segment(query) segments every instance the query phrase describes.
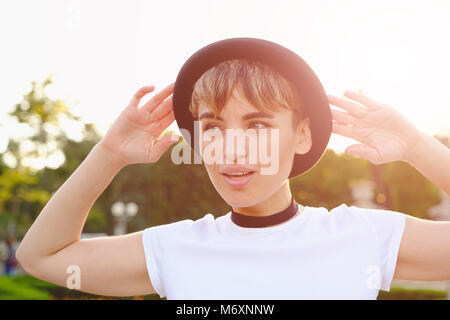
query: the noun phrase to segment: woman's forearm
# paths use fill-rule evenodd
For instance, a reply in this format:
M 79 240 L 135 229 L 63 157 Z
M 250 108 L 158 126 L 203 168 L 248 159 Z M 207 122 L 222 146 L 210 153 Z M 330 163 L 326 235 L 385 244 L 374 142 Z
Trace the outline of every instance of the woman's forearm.
M 450 196 L 450 149 L 431 136 L 421 132 L 421 139 L 416 143 L 414 148 L 407 154 L 404 160 L 411 164 L 414 167 L 423 175 L 430 180 Z
M 17 256 L 22 264 L 33 264 L 40 258 L 54 253 L 80 239 L 81 233 L 89 212 L 94 203 L 118 172 L 124 167 L 100 141 L 92 149 L 88 155 L 80 165 L 58 190 L 54 194 L 45 206 L 23 239 L 17 251 Z

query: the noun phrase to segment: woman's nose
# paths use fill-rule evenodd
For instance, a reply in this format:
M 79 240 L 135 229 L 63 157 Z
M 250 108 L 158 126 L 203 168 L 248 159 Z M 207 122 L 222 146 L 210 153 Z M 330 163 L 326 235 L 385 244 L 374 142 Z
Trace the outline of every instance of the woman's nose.
M 252 144 L 256 144 L 256 140 L 253 133 L 245 131 L 241 129 L 227 129 L 226 132 L 224 142 L 224 150 L 225 160 L 227 164 L 234 163 L 238 163 L 242 164 L 247 163 L 250 149 Z

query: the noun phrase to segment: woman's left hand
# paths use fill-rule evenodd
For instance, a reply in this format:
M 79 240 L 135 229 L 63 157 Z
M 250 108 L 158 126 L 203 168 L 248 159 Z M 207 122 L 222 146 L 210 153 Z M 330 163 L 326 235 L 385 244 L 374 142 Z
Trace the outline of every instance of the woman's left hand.
M 420 138 L 420 131 L 398 111 L 388 105 L 376 101 L 360 93 L 349 91 L 345 91 L 344 95 L 352 100 L 341 98 L 328 94 L 330 104 L 337 106 L 347 111 L 347 112 L 331 109 L 333 122 L 333 133 L 354 139 L 361 143 L 352 145 L 346 148 L 345 152 L 354 155 L 359 156 L 368 160 L 374 164 L 380 164 L 400 160 L 405 160 Z

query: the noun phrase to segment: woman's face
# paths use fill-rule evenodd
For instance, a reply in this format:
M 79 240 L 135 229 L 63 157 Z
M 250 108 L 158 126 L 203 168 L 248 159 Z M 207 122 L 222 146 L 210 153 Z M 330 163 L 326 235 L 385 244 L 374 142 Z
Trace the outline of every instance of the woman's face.
M 212 111 L 205 104 L 200 104 L 198 110 L 198 117 L 200 121 L 202 142 L 202 158 L 209 176 L 214 186 L 223 199 L 232 207 L 249 207 L 267 199 L 279 190 L 288 177 L 291 170 L 295 152 L 302 154 L 309 151 L 311 144 L 311 137 L 309 129 L 309 119 L 302 120 L 295 130 L 292 121 L 293 111 L 282 108 L 278 111 L 268 113 L 259 111 L 235 90 L 220 114 L 215 117 Z

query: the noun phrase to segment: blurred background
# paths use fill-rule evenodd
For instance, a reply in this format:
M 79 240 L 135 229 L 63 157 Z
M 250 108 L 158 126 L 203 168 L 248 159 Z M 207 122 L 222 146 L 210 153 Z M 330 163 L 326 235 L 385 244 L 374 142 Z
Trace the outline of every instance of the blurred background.
M 68 1 L 21 1 L 0 3 L 0 199 L 0 299 L 108 299 L 49 284 L 27 275 L 14 258 L 14 252 L 26 232 L 51 196 L 70 176 L 127 104 L 136 90 L 143 85 L 155 85 L 157 91 L 175 80 L 180 67 L 196 51 L 207 44 L 230 37 L 257 37 L 280 43 L 298 54 L 314 69 L 328 94 L 341 96 L 344 90 L 358 90 L 399 110 L 421 130 L 450 147 L 450 109 L 447 86 L 450 81 L 450 45 L 448 41 L 450 5 L 448 1 L 275 1 Z M 215 191 L 202 165 L 175 165 L 170 162 L 170 148 L 156 164 L 135 165 L 124 168 L 92 207 L 82 237 L 122 234 L 188 218 L 197 219 L 209 212 L 217 217 L 231 210 Z M 355 140 L 333 134 L 326 152 L 318 164 L 304 175 L 291 180 L 291 188 L 296 200 L 303 205 L 333 208 L 343 203 L 362 207 L 394 210 L 425 219 L 450 220 L 450 198 L 404 161 L 375 165 L 365 160 L 341 152 Z M 378 299 L 449 299 L 450 282 L 415 282 L 394 280 L 390 293 L 381 291 Z M 157 294 L 126 299 L 158 299 Z M 180 133 L 175 122 L 167 129 Z

